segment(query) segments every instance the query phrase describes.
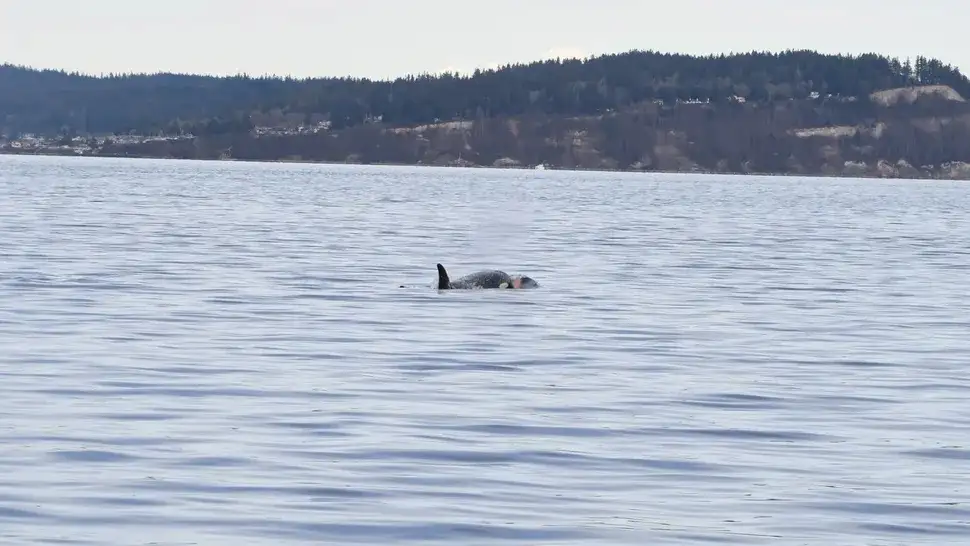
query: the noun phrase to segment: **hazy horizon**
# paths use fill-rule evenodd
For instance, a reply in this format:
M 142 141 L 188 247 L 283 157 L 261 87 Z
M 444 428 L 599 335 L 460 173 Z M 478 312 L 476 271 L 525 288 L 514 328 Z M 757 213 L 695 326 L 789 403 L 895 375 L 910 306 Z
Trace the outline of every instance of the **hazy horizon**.
M 141 75 L 164 74 L 211 77 L 228 77 L 245 75 L 251 77 L 263 77 L 305 79 L 339 78 L 345 77 L 369 79 L 374 81 L 391 80 L 399 77 L 416 76 L 426 73 L 436 75 L 447 72 L 471 75 L 476 70 L 497 69 L 507 64 L 528 64 L 536 61 L 553 60 L 557 58 L 564 60 L 575 58 L 582 60 L 586 58 L 612 54 L 625 54 L 635 50 L 624 50 L 622 51 L 606 51 L 589 55 L 556 53 L 531 59 L 494 63 L 487 66 L 477 66 L 459 70 L 450 67 L 436 71 L 425 71 L 405 73 L 382 77 L 371 77 L 354 74 L 315 74 L 297 75 L 281 73 L 256 74 L 243 71 L 228 73 L 214 73 L 179 71 L 168 70 L 115 72 L 88 72 L 68 67 L 50 66 L 35 66 L 22 63 L 13 63 L 0 58 L 0 64 L 7 64 L 35 70 L 56 70 L 94 77 L 105 77 L 111 74 L 120 75 Z M 856 56 L 867 53 L 883 54 L 879 52 L 828 52 L 815 50 L 818 54 L 845 55 Z M 683 54 L 698 57 L 709 55 L 711 53 L 686 53 L 679 51 L 653 50 L 660 53 Z M 735 54 L 747 54 L 753 51 L 729 51 L 725 52 L 713 52 L 714 55 L 724 54 L 728 56 Z M 782 53 L 782 50 L 758 50 L 754 52 Z M 961 73 L 970 77 L 970 73 L 961 70 Z M 910 61 L 915 64 L 916 59 L 913 55 Z M 901 57 L 900 61 L 905 61 L 907 57 Z M 938 59 L 946 63 L 947 59 Z
M 221 76 L 245 73 L 254 76 L 393 78 L 424 73 L 463 72 L 559 57 L 583 57 L 634 50 L 648 50 L 695 55 L 808 49 L 828 54 L 876 53 L 902 59 L 926 55 L 970 73 L 970 42 L 957 16 L 960 4 L 953 0 L 888 4 L 874 0 L 817 0 L 809 6 L 780 4 L 766 0 L 738 0 L 731 4 L 684 0 L 675 4 L 628 0 L 606 0 L 593 4 L 571 0 L 535 0 L 525 5 L 512 1 L 448 3 L 441 0 L 420 0 L 407 4 L 378 0 L 363 0 L 351 6 L 331 0 L 277 0 L 271 3 L 254 0 L 171 0 L 164 4 L 138 4 L 121 0 L 98 0 L 86 3 L 62 4 L 55 10 L 41 3 L 13 2 L 0 4 L 0 47 L 5 53 L 0 62 L 89 74 L 169 72 Z

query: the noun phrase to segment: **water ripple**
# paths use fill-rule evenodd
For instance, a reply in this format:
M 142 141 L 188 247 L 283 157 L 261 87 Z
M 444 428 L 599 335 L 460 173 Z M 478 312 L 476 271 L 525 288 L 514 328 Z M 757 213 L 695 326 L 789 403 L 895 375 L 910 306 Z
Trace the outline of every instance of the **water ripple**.
M 0 156 L 0 444 L 0 544 L 131 545 L 429 544 L 938 544 L 970 541 L 968 409 L 970 338 L 965 310 L 970 292 L 970 187 L 964 183 L 301 165 Z M 491 266 L 535 277 L 543 287 L 537 291 L 433 291 L 437 261 L 457 275 Z

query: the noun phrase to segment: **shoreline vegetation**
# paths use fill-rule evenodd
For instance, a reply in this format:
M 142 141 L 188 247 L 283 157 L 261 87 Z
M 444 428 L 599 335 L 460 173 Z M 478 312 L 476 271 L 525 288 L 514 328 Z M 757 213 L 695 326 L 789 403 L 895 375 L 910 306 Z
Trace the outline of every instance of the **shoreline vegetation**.
M 696 57 L 647 51 L 634 51 L 579 60 L 548 60 L 462 75 L 452 74 L 409 76 L 386 82 L 351 78 L 300 79 L 267 77 L 152 74 L 94 76 L 0 64 L 0 153 L 17 154 L 355 164 L 552 169 L 681 173 L 826 176 L 970 180 L 970 81 L 954 67 L 920 56 L 904 60 L 876 55 L 847 56 L 798 51 Z

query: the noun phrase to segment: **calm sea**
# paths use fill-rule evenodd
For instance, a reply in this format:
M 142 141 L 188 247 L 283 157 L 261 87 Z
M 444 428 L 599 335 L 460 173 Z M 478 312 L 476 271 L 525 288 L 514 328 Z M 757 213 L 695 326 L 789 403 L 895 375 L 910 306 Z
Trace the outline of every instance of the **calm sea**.
M 766 544 L 858 545 L 968 544 L 970 529 L 970 184 L 950 182 L 400 168 L 6 156 L 0 167 L 0 544 L 82 545 L 521 544 L 525 545 Z M 487 267 L 531 275 L 542 284 L 538 291 L 435 291 L 436 262 L 457 276 Z

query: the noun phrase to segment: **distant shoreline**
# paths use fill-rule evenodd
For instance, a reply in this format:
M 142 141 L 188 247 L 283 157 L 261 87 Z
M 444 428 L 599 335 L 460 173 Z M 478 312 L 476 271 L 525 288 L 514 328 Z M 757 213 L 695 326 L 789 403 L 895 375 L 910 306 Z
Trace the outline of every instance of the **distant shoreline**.
M 357 78 L 284 78 L 216 77 L 166 73 L 93 76 L 0 63 L 0 153 L 41 155 L 222 160 L 292 163 L 528 169 L 541 163 L 554 170 L 850 178 L 970 180 L 970 79 L 953 66 L 922 55 L 904 59 L 876 54 L 844 56 L 801 50 L 701 55 L 634 50 L 579 59 L 551 59 L 468 74 L 417 75 L 377 81 Z
M 467 169 L 497 171 L 517 171 L 550 172 L 548 171 L 634 174 L 689 175 L 755 177 L 810 178 L 837 179 L 920 181 L 970 181 L 970 178 L 948 178 L 928 176 L 917 178 L 897 176 L 889 177 L 870 174 L 851 175 L 828 173 L 743 172 L 706 170 L 662 170 L 616 169 L 585 167 L 566 167 L 548 166 L 543 170 L 525 166 L 509 166 L 501 167 L 485 165 L 453 165 L 381 162 L 363 163 L 300 159 L 276 159 L 270 160 L 239 158 L 189 158 L 163 157 L 147 155 L 117 155 L 81 154 L 62 152 L 44 152 L 14 151 L 0 148 L 0 155 L 22 156 L 114 159 L 145 159 L 187 162 L 195 161 L 210 163 L 237 163 L 354 166 L 397 167 L 416 167 L 442 169 Z

